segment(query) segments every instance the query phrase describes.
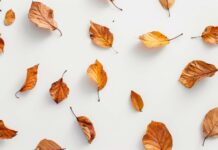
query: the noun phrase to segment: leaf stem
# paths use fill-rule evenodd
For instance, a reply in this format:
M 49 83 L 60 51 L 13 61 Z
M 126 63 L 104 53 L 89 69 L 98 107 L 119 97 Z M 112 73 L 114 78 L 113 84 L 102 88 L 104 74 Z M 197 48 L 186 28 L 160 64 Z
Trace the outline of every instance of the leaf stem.
M 63 73 L 61 78 L 65 77 L 64 76 L 67 71 L 66 69 Z
M 63 34 L 62 31 L 58 28 L 55 29 L 60 33 L 60 38 Z
M 99 102 L 100 102 L 100 98 L 99 91 L 97 88 L 98 101 Z
M 169 41 L 171 41 L 178 38 L 179 37 L 183 35 L 183 33 L 180 34 L 173 38 L 169 39 Z
M 168 0 L 166 0 L 168 13 L 170 18 L 171 15 L 170 12 L 169 4 Z
M 18 95 L 19 91 L 18 90 L 15 94 L 15 96 L 18 100 L 20 97 Z
M 191 39 L 200 38 L 202 37 L 200 36 L 194 36 L 196 37 L 191 37 Z
M 205 142 L 208 137 L 209 136 L 206 136 L 203 141 L 202 146 L 204 146 Z
M 77 117 L 73 110 L 71 106 L 70 105 L 70 109 L 72 113 L 75 117 L 77 120 Z
M 123 9 L 118 7 L 114 2 L 114 0 L 110 0 L 110 1 L 115 7 L 121 11 L 123 11 Z

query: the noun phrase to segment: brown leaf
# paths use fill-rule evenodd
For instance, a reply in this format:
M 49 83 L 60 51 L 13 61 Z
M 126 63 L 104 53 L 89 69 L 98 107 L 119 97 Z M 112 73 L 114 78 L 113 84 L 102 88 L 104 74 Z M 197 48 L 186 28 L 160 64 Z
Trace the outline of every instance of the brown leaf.
M 25 92 L 33 89 L 35 86 L 37 82 L 38 66 L 40 65 L 38 64 L 36 65 L 35 65 L 32 67 L 27 69 L 27 73 L 26 80 L 24 84 L 21 89 L 17 92 L 16 92 L 15 96 L 18 98 L 20 98 L 16 95 L 20 92 Z
M 65 99 L 66 99 L 69 93 L 69 89 L 66 83 L 64 83 L 63 78 L 63 77 L 66 72 L 67 71 L 65 71 L 60 79 L 52 84 L 50 90 L 50 94 L 52 98 L 57 104 L 61 102 Z
M 36 150 L 65 150 L 58 145 L 58 144 L 51 140 L 45 139 L 41 140 L 40 142 L 35 149 Z
M 5 44 L 3 39 L 0 37 L 0 53 L 1 55 L 4 51 L 4 48 Z
M 123 11 L 123 9 L 118 7 L 114 2 L 116 0 L 110 0 L 110 1 L 115 7 L 121 11 Z
M 218 107 L 217 107 L 213 109 L 208 112 L 205 117 L 203 121 L 203 133 L 204 137 L 203 146 L 204 144 L 206 139 L 210 137 L 213 137 L 218 136 Z
M 12 25 L 15 20 L 15 14 L 13 10 L 11 9 L 7 11 L 5 15 L 4 25 L 5 24 L 7 26 L 11 25 L 11 23 Z
M 31 7 L 29 11 L 29 20 L 38 26 L 38 27 L 50 30 L 51 31 L 58 30 L 60 33 L 62 37 L 62 33 L 60 29 L 58 28 L 57 23 L 54 19 L 54 14 L 52 9 L 40 2 L 37 2 L 33 1 Z
M 207 77 L 211 77 L 217 72 L 217 68 L 213 65 L 200 60 L 195 60 L 191 62 L 185 67 L 185 68 L 182 73 L 179 80 L 186 88 L 192 88 L 195 84 L 197 82 Z
M 103 68 L 102 64 L 97 60 L 96 59 L 95 64 L 91 64 L 88 69 L 87 72 L 87 74 L 91 80 L 92 80 L 96 83 L 98 87 L 97 92 L 98 90 L 98 97 L 99 95 L 99 91 L 103 89 L 105 86 L 107 82 L 107 75 Z M 100 101 L 100 98 L 97 100 Z
M 71 106 L 70 108 L 73 114 L 76 118 L 78 123 L 79 123 L 80 126 L 83 131 L 83 132 L 86 136 L 87 139 L 90 144 L 91 144 L 94 139 L 95 139 L 96 135 L 96 133 L 93 125 L 91 121 L 85 116 L 81 116 L 77 117 L 74 112 Z
M 144 146 L 146 150 L 171 150 L 172 148 L 173 143 L 172 141 L 172 137 L 166 126 L 163 123 L 159 122 L 155 122 L 153 121 L 148 125 L 146 133 L 144 136 L 142 141 Z
M 142 112 L 143 106 L 144 108 L 144 103 L 141 96 L 135 92 L 133 91 L 131 91 L 131 99 L 133 107 L 137 110 L 135 111 Z
M 169 9 L 172 7 L 175 2 L 175 0 L 159 0 L 162 6 L 163 7 L 168 10 L 169 14 L 169 18 L 170 17 L 170 13 Z
M 0 140 L 9 139 L 13 138 L 15 135 L 16 137 L 17 131 L 15 131 L 11 129 L 9 129 L 5 126 L 3 121 L 1 119 L 0 122 Z

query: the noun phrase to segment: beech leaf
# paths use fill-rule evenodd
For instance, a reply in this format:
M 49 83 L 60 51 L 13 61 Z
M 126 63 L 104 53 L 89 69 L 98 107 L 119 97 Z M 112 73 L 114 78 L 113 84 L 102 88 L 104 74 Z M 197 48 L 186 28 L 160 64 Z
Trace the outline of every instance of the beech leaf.
M 141 96 L 135 92 L 133 91 L 131 91 L 131 98 L 132 104 L 136 111 L 141 112 L 142 112 L 143 106 L 144 108 L 144 103 Z
M 1 55 L 4 51 L 5 42 L 4 42 L 3 38 L 0 37 L 0 53 Z
M 162 6 L 163 7 L 168 10 L 169 16 L 170 18 L 170 8 L 174 5 L 175 1 L 176 0 L 159 0 Z
M 40 142 L 35 149 L 36 150 L 65 150 L 58 145 L 58 144 L 51 140 L 45 139 L 41 140 Z
M 11 25 L 11 23 L 12 25 L 15 20 L 15 14 L 13 10 L 11 9 L 7 11 L 5 15 L 4 25 L 5 24 L 7 26 Z
M 0 140 L 9 139 L 13 138 L 15 135 L 16 137 L 17 131 L 10 129 L 9 129 L 5 126 L 3 121 L 1 119 L 0 122 Z

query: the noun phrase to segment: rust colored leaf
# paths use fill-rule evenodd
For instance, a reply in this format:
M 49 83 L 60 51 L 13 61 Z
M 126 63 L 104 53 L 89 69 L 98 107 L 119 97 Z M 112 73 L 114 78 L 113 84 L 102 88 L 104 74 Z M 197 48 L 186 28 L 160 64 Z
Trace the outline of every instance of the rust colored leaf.
M 135 92 L 133 91 L 131 91 L 131 99 L 133 107 L 137 110 L 135 111 L 142 112 L 143 106 L 144 108 L 144 103 L 141 96 Z
M 26 80 L 24 84 L 21 89 L 17 92 L 16 93 L 15 95 L 18 99 L 19 97 L 17 95 L 20 91 L 21 93 L 24 92 L 31 90 L 34 88 L 37 82 L 38 66 L 40 65 L 38 64 L 36 65 L 35 65 L 32 67 L 27 69 L 27 73 Z
M 207 77 L 211 77 L 217 72 L 217 68 L 213 65 L 200 60 L 195 60 L 191 62 L 185 67 L 185 68 L 182 73 L 179 80 L 186 88 L 192 88 L 195 84 L 197 82 Z
M 46 29 L 51 31 L 58 30 L 60 33 L 62 37 L 62 33 L 60 29 L 58 28 L 57 23 L 54 19 L 54 15 L 53 10 L 44 4 L 40 2 L 37 2 L 33 1 L 31 7 L 29 11 L 29 15 L 28 16 L 30 21 L 37 25 L 38 27 Z
M 13 10 L 11 9 L 7 11 L 5 15 L 4 25 L 5 24 L 7 26 L 11 25 L 11 23 L 12 25 L 15 20 L 15 14 Z
M 123 9 L 117 6 L 114 2 L 116 0 L 110 0 L 110 1 L 118 10 L 123 11 Z
M 107 82 L 107 75 L 103 68 L 102 64 L 97 60 L 96 59 L 95 64 L 91 64 L 88 69 L 87 72 L 87 74 L 91 80 L 92 80 L 96 83 L 98 87 L 97 92 L 98 90 L 98 95 L 99 98 L 99 92 L 101 90 L 104 88 Z M 99 100 L 97 101 L 100 101 L 100 98 L 97 99 Z
M 4 51 L 4 48 L 5 44 L 3 38 L 0 37 L 0 53 L 1 55 Z
M 169 10 L 173 5 L 175 2 L 175 0 L 159 0 L 162 6 L 163 7 L 168 10 L 169 14 L 169 18 L 170 16 L 170 10 Z
M 83 131 L 83 132 L 86 136 L 87 139 L 90 144 L 91 144 L 94 139 L 95 139 L 96 135 L 96 133 L 93 125 L 91 121 L 85 116 L 81 116 L 77 117 L 74 112 L 71 106 L 70 108 L 73 114 L 76 118 L 78 123 L 79 123 L 80 126 Z
M 65 150 L 58 145 L 58 144 L 51 140 L 45 139 L 41 140 L 40 142 L 35 149 L 36 150 Z
M 9 139 L 10 139 L 16 136 L 17 132 L 17 131 L 10 129 L 9 129 L 5 126 L 3 121 L 1 119 L 0 121 L 0 140 Z
M 173 142 L 172 137 L 166 126 L 162 123 L 153 121 L 148 125 L 146 133 L 144 136 L 142 141 L 144 146 L 146 150 L 172 150 Z
M 69 93 L 69 89 L 66 83 L 64 83 L 63 78 L 63 77 L 66 72 L 67 71 L 65 71 L 60 79 L 52 84 L 50 90 L 50 94 L 52 98 L 57 104 L 61 102 L 65 99 L 66 99 Z

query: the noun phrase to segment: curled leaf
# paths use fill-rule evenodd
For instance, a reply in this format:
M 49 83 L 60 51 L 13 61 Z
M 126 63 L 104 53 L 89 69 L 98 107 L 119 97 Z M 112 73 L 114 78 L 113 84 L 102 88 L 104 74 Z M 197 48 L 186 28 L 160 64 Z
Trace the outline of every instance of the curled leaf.
M 191 62 L 185 67 L 185 68 L 182 73 L 179 80 L 186 88 L 192 88 L 195 84 L 197 82 L 207 77 L 211 77 L 217 72 L 217 68 L 213 65 L 200 60 L 195 60 Z
M 91 121 L 85 116 L 81 116 L 77 117 L 74 112 L 71 106 L 70 108 L 73 114 L 76 118 L 78 123 L 79 123 L 80 126 L 83 131 L 83 132 L 86 136 L 87 139 L 90 144 L 91 144 L 94 139 L 95 139 L 96 133 L 93 125 Z
M 64 83 L 63 78 L 63 77 L 66 72 L 67 71 L 65 71 L 60 79 L 52 84 L 50 90 L 50 94 L 52 98 L 57 104 L 61 102 L 65 99 L 66 99 L 69 93 L 69 89 L 66 83 Z
M 35 65 L 32 67 L 27 69 L 27 73 L 26 80 L 24 84 L 21 89 L 17 92 L 16 92 L 15 96 L 18 98 L 20 98 L 16 95 L 20 92 L 25 92 L 33 89 L 35 86 L 37 82 L 38 66 L 40 65 L 38 64 L 36 65 Z
M 110 1 L 118 10 L 123 11 L 123 9 L 117 6 L 114 2 L 116 0 L 110 0 Z
M 51 140 L 45 139 L 41 140 L 40 142 L 35 149 L 36 150 L 65 150 L 58 145 L 58 144 Z
M 11 25 L 11 23 L 12 25 L 15 20 L 15 14 L 13 10 L 11 9 L 7 11 L 5 15 L 4 24 L 7 26 Z
M 16 137 L 17 131 L 10 129 L 9 129 L 5 126 L 3 121 L 1 119 L 0 122 L 0 140 L 9 139 L 13 138 L 15 135 Z
M 60 29 L 58 28 L 57 23 L 54 19 L 54 15 L 53 10 L 44 4 L 40 2 L 37 2 L 33 1 L 31 7 L 29 11 L 29 15 L 28 16 L 30 21 L 37 25 L 38 27 L 46 29 L 51 31 L 58 30 L 60 33 L 62 37 L 62 33 Z
M 163 7 L 168 10 L 169 14 L 169 18 L 170 16 L 170 10 L 169 10 L 173 5 L 175 2 L 175 0 L 159 0 L 162 6 Z
M 143 106 L 144 108 L 144 103 L 141 96 L 135 92 L 133 91 L 131 91 L 131 99 L 133 107 L 137 110 L 135 111 L 142 112 Z
M 162 123 L 153 121 L 148 125 L 146 133 L 144 136 L 142 141 L 144 146 L 146 150 L 171 150 L 173 145 L 172 138 L 172 137 L 166 126 Z
M 0 54 L 4 52 L 4 48 L 5 44 L 3 39 L 0 37 Z

